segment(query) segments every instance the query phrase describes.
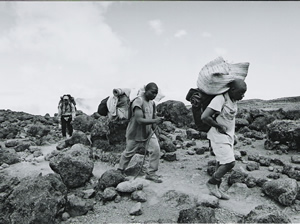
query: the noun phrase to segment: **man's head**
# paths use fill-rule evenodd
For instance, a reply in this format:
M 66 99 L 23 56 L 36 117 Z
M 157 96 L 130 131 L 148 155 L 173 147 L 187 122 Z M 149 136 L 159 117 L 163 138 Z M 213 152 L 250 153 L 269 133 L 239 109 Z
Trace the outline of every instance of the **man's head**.
M 153 82 L 149 83 L 145 86 L 145 95 L 144 93 L 146 100 L 152 100 L 157 96 L 158 92 L 158 86 Z
M 236 79 L 229 83 L 229 85 L 230 89 L 229 89 L 228 93 L 231 99 L 234 101 L 242 100 L 246 91 L 247 91 L 247 86 L 244 80 L 240 79 Z
M 68 104 L 69 102 L 69 97 L 66 95 L 64 95 L 63 98 L 63 102 L 64 104 Z

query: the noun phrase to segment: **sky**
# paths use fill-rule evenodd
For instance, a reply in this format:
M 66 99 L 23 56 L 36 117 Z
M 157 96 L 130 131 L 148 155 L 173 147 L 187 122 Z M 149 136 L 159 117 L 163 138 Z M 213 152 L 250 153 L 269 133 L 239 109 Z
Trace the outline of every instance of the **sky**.
M 107 96 L 112 95 L 113 88 L 132 88 L 132 95 L 141 87 L 150 82 L 155 82 L 165 96 L 159 103 L 168 100 L 177 100 L 189 105 L 185 98 L 189 88 L 196 88 L 198 74 L 204 65 L 220 56 L 230 63 L 250 62 L 246 81 L 248 88 L 244 99 L 274 99 L 284 97 L 299 96 L 300 54 L 300 1 L 119 1 L 74 1 L 70 2 L 52 1 L 1 1 L 0 6 L 0 75 L 1 79 L 0 98 L 0 109 L 24 112 L 37 115 L 44 115 L 48 112 L 52 117 L 57 111 L 58 101 L 63 94 L 70 94 L 78 100 L 77 108 L 88 114 L 95 112 L 101 100 Z

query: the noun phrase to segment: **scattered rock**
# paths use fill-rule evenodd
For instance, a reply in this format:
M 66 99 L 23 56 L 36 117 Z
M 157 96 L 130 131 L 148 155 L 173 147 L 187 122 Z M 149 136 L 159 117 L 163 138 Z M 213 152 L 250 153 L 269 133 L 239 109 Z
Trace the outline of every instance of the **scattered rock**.
M 289 178 L 281 178 L 283 179 L 273 180 L 265 183 L 262 188 L 263 190 L 268 196 L 277 201 L 283 205 L 288 206 L 292 205 L 295 201 L 298 193 L 298 185 L 296 180 Z
M 295 155 L 291 157 L 291 162 L 296 164 L 300 164 L 300 155 Z
M 88 199 L 84 199 L 77 196 L 73 194 L 69 195 L 68 195 L 67 199 L 66 212 L 72 217 L 81 216 L 87 214 L 87 212 L 93 209 L 94 203 Z
M 132 200 L 134 200 L 140 202 L 146 202 L 147 200 L 147 196 L 145 192 L 141 190 L 137 190 L 139 191 L 134 191 L 131 195 Z
M 118 184 L 124 181 L 125 181 L 125 177 L 121 172 L 117 170 L 112 169 L 103 173 L 102 175 L 98 181 L 95 187 L 95 189 L 96 191 L 101 190 L 103 191 L 105 188 L 110 187 L 117 187 Z
M 244 223 L 291 223 L 291 221 L 286 214 L 285 214 L 279 210 L 274 206 L 262 205 L 258 205 L 260 206 L 255 207 L 251 212 L 246 215 L 243 220 Z
M 116 189 L 118 192 L 127 193 L 131 193 L 139 189 L 142 189 L 143 187 L 144 186 L 140 183 L 132 181 L 125 181 L 120 183 L 119 183 L 116 188 Z
M 90 149 L 81 144 L 76 144 L 66 151 L 62 151 L 56 156 L 50 159 L 50 163 L 49 164 L 52 170 L 60 175 L 64 183 L 70 188 L 74 188 L 82 186 L 92 177 L 92 175 L 94 164 L 90 157 Z
M 137 216 L 142 215 L 142 206 L 141 202 L 139 202 L 135 204 L 130 210 L 130 215 L 132 215 Z

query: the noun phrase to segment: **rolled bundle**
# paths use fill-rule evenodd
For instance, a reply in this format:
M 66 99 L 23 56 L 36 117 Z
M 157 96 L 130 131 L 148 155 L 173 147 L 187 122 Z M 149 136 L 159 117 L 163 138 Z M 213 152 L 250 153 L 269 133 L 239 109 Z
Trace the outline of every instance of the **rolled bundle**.
M 235 79 L 239 78 L 245 80 L 248 72 L 249 64 L 248 62 L 232 64 L 226 62 L 222 57 L 219 57 L 204 66 L 199 73 L 197 81 L 197 87 L 206 94 L 213 95 L 221 94 L 225 92 L 229 89 L 228 84 Z
M 117 88 L 113 89 L 113 95 L 116 97 L 120 96 L 124 94 L 129 97 L 131 92 L 131 89 L 129 88 Z
M 113 89 L 113 95 L 115 96 L 119 96 L 123 94 L 123 92 L 121 88 L 115 88 L 117 89 Z

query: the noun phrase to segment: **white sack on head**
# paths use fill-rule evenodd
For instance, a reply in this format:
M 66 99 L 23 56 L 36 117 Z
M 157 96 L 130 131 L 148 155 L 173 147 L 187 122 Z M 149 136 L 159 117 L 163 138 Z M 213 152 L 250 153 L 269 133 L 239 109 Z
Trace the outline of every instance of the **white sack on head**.
M 249 64 L 248 62 L 232 64 L 226 62 L 222 57 L 219 57 L 205 65 L 201 70 L 198 76 L 197 83 L 197 87 L 202 91 L 207 94 L 212 95 L 220 94 L 225 92 L 229 89 L 228 84 L 235 79 L 239 78 L 245 80 L 248 72 Z

